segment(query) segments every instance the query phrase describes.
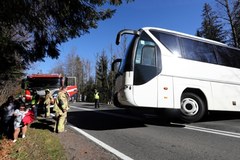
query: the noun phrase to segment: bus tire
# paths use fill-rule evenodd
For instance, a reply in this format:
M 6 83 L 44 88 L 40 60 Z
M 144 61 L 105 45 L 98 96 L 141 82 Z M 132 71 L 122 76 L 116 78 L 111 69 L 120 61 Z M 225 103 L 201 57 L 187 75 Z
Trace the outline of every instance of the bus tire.
M 203 101 L 197 94 L 189 92 L 185 92 L 187 93 L 183 93 L 181 99 L 180 119 L 184 121 L 185 122 L 189 123 L 198 121 L 203 118 L 204 114 L 205 116 L 206 108 L 205 103 Z

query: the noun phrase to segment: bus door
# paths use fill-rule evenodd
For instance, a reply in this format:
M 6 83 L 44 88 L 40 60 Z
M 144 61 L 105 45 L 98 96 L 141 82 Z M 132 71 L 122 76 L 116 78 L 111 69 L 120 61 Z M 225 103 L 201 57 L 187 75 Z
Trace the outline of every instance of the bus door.
M 160 51 L 159 47 L 151 40 L 147 34 L 143 32 L 143 33 L 139 39 L 134 62 L 134 78 L 133 91 L 133 95 L 135 103 L 137 106 L 150 107 L 157 107 L 158 105 L 157 98 L 158 100 L 158 80 L 157 76 L 160 72 L 160 61 L 161 63 Z

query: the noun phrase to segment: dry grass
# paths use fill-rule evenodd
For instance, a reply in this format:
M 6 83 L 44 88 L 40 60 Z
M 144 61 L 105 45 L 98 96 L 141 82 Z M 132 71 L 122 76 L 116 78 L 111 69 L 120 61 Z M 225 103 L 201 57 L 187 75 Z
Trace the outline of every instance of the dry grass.
M 1 160 L 14 160 L 8 155 L 10 155 L 12 147 L 13 147 L 13 144 L 11 140 L 7 140 L 6 138 L 2 138 L 4 139 L 0 140 L 0 154 Z
M 19 138 L 16 143 L 13 143 L 12 140 L 2 139 L 0 142 L 0 154 L 1 160 L 24 160 L 28 159 L 47 160 L 66 160 L 65 152 L 62 145 L 60 144 L 59 139 L 55 133 L 51 132 L 51 127 L 49 127 L 49 124 L 44 121 L 40 121 L 33 123 L 28 129 L 26 137 L 27 138 L 21 139 L 23 138 Z

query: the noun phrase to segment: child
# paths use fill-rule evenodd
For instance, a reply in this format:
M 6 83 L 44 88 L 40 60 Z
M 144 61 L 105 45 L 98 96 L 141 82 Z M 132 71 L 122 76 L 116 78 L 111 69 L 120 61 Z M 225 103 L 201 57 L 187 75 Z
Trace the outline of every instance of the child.
M 15 119 L 14 120 L 14 135 L 13 133 L 14 138 L 13 142 L 15 143 L 16 142 L 20 132 L 21 127 L 22 129 L 22 138 L 25 138 L 25 136 L 27 129 L 27 125 L 23 124 L 22 121 L 23 118 L 28 111 L 27 109 L 26 111 L 26 107 L 24 103 L 21 103 L 19 109 L 16 109 L 14 112 Z

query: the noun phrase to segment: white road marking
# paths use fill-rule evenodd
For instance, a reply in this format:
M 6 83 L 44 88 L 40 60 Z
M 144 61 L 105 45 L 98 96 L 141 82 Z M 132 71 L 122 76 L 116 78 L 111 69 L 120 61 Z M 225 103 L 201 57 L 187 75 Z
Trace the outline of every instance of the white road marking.
M 187 129 L 194 130 L 204 132 L 215 134 L 226 136 L 230 137 L 239 138 L 240 138 L 240 133 L 232 132 L 225 131 L 213 129 L 206 128 L 193 126 L 190 126 L 186 125 L 188 126 L 183 127 Z
M 124 154 L 108 145 L 94 137 L 82 130 L 72 125 L 68 124 L 69 128 L 70 127 L 76 131 L 83 135 L 97 144 L 101 146 L 105 149 L 112 153 L 118 157 L 124 160 L 133 160 L 133 159 Z
M 207 128 L 194 126 L 190 125 L 186 125 L 177 123 L 172 123 L 170 124 L 181 125 L 185 126 L 183 128 L 187 129 L 192 130 L 203 132 L 215 134 L 220 135 L 231 137 L 238 138 L 240 138 L 240 133 L 235 132 L 231 132 L 227 131 L 219 130 Z
M 70 108 L 72 108 L 80 110 L 93 111 L 94 111 L 94 109 L 82 108 L 81 108 L 74 106 L 70 106 Z

